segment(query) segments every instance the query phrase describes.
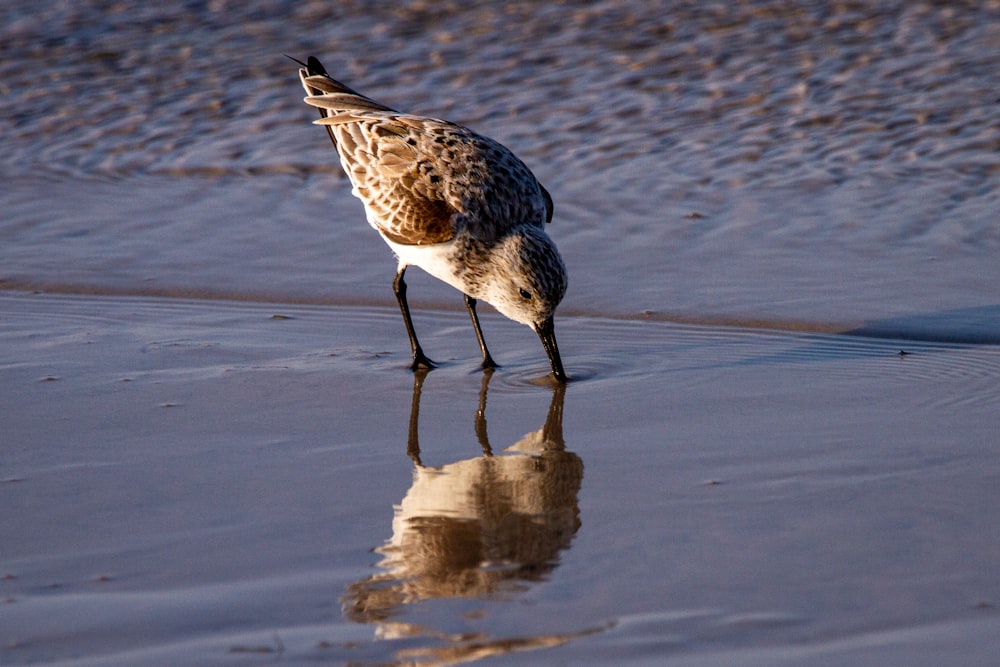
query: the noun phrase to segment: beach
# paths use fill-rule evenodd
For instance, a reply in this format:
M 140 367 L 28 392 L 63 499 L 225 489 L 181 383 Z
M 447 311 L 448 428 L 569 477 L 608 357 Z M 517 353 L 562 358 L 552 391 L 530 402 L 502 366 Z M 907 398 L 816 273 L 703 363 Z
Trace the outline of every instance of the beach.
M 537 664 L 616 661 L 651 665 L 669 657 L 683 664 L 753 664 L 918 662 L 929 653 L 945 663 L 973 662 L 996 649 L 995 439 L 999 353 L 995 347 L 567 317 L 560 331 L 568 367 L 579 375 L 560 395 L 545 381 L 546 361 L 527 331 L 494 316 L 483 318 L 503 366 L 484 384 L 464 312 L 423 313 L 427 350 L 449 349 L 464 337 L 464 353 L 423 378 L 417 399 L 395 312 L 386 309 L 6 293 L 3 297 L 4 441 L 4 663 L 93 664 L 360 663 L 389 661 L 448 664 L 478 657 L 515 660 L 528 649 Z M 523 532 L 497 531 L 475 497 L 498 498 L 477 427 L 481 405 L 492 458 L 557 463 L 550 450 L 572 460 L 567 493 L 502 514 L 547 527 L 525 545 Z M 432 541 L 431 566 L 418 573 L 395 573 L 405 500 L 418 503 L 421 521 L 454 521 L 464 539 Z M 412 501 L 425 474 L 456 478 L 442 500 Z M 485 569 L 504 575 L 455 590 L 443 582 Z M 469 542 L 499 547 L 502 559 L 467 562 Z M 557 398 L 559 435 L 541 437 Z M 370 597 L 411 582 L 414 590 Z
M 1000 425 L 1000 226 L 1000 144 L 995 103 L 996 3 L 789 4 L 761 0 L 734 6 L 679 3 L 660 13 L 641 3 L 407 3 L 389 8 L 359 3 L 204 3 L 181 7 L 45 2 L 9 10 L 0 32 L 0 117 L 5 125 L 0 220 L 0 659 L 3 665 L 448 664 L 794 665 L 988 664 L 1000 648 L 997 430 Z M 460 294 L 415 269 L 406 274 L 416 330 L 438 369 L 416 375 L 391 283 L 396 263 L 365 218 L 285 54 L 318 57 L 344 82 L 396 108 L 462 122 L 513 149 L 552 194 L 556 213 L 548 230 L 568 265 L 569 289 L 554 321 L 569 384 L 555 384 L 537 335 L 482 304 L 479 317 L 499 369 L 487 374 Z

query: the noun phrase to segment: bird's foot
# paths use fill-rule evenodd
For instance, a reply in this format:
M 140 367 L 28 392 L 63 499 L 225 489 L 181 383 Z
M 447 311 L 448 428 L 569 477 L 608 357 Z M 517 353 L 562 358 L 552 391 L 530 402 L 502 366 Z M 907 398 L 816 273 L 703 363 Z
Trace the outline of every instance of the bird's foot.
M 417 371 L 422 369 L 429 370 L 437 368 L 437 364 L 431 360 L 424 354 L 422 350 L 418 349 L 414 354 L 412 363 L 410 367 L 412 371 Z

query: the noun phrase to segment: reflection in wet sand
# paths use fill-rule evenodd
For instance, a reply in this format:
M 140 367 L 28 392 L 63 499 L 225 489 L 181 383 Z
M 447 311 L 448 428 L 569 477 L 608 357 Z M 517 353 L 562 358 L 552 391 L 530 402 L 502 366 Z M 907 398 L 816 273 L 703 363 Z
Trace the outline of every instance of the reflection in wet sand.
M 565 386 L 555 385 L 545 424 L 495 456 L 489 440 L 485 413 L 488 384 L 493 373 L 485 372 L 475 419 L 475 432 L 484 455 L 437 467 L 422 465 L 418 435 L 419 407 L 426 371 L 415 373 L 407 452 L 415 464 L 412 486 L 395 510 L 392 539 L 376 550 L 383 556 L 379 572 L 350 586 L 344 601 L 345 615 L 355 622 L 378 624 L 377 636 L 386 639 L 423 635 L 448 642 L 448 646 L 404 650 L 406 657 L 452 662 L 472 660 L 513 651 L 559 645 L 596 629 L 565 635 L 497 639 L 477 633 L 455 636 L 393 620 L 405 605 L 441 598 L 501 599 L 545 578 L 557 565 L 560 552 L 568 547 L 581 524 L 577 498 L 583 475 L 582 459 L 565 449 L 562 426 Z

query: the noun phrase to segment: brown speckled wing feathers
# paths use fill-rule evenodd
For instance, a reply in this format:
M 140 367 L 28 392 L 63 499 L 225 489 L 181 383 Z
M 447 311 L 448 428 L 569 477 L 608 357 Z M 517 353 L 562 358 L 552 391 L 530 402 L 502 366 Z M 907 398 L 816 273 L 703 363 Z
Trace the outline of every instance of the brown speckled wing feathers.
M 369 222 L 392 242 L 408 245 L 430 245 L 449 241 L 464 227 L 485 241 L 503 235 L 508 228 L 525 223 L 540 225 L 551 218 L 552 200 L 521 161 L 500 144 L 454 123 L 396 112 L 356 92 L 327 76 L 300 72 L 304 88 L 311 94 L 304 101 L 320 110 L 323 117 L 316 123 L 327 127 L 353 186 L 353 193 L 364 203 Z

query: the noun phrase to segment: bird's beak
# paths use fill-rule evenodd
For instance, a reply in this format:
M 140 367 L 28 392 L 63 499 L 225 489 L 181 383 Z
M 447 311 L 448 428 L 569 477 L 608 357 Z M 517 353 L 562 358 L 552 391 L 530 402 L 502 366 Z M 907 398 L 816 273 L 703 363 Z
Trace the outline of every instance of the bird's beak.
M 553 374 L 556 380 L 564 384 L 568 379 L 563 368 L 557 343 L 554 332 L 554 320 L 552 316 L 535 326 L 535 330 L 538 335 L 549 358 Z

